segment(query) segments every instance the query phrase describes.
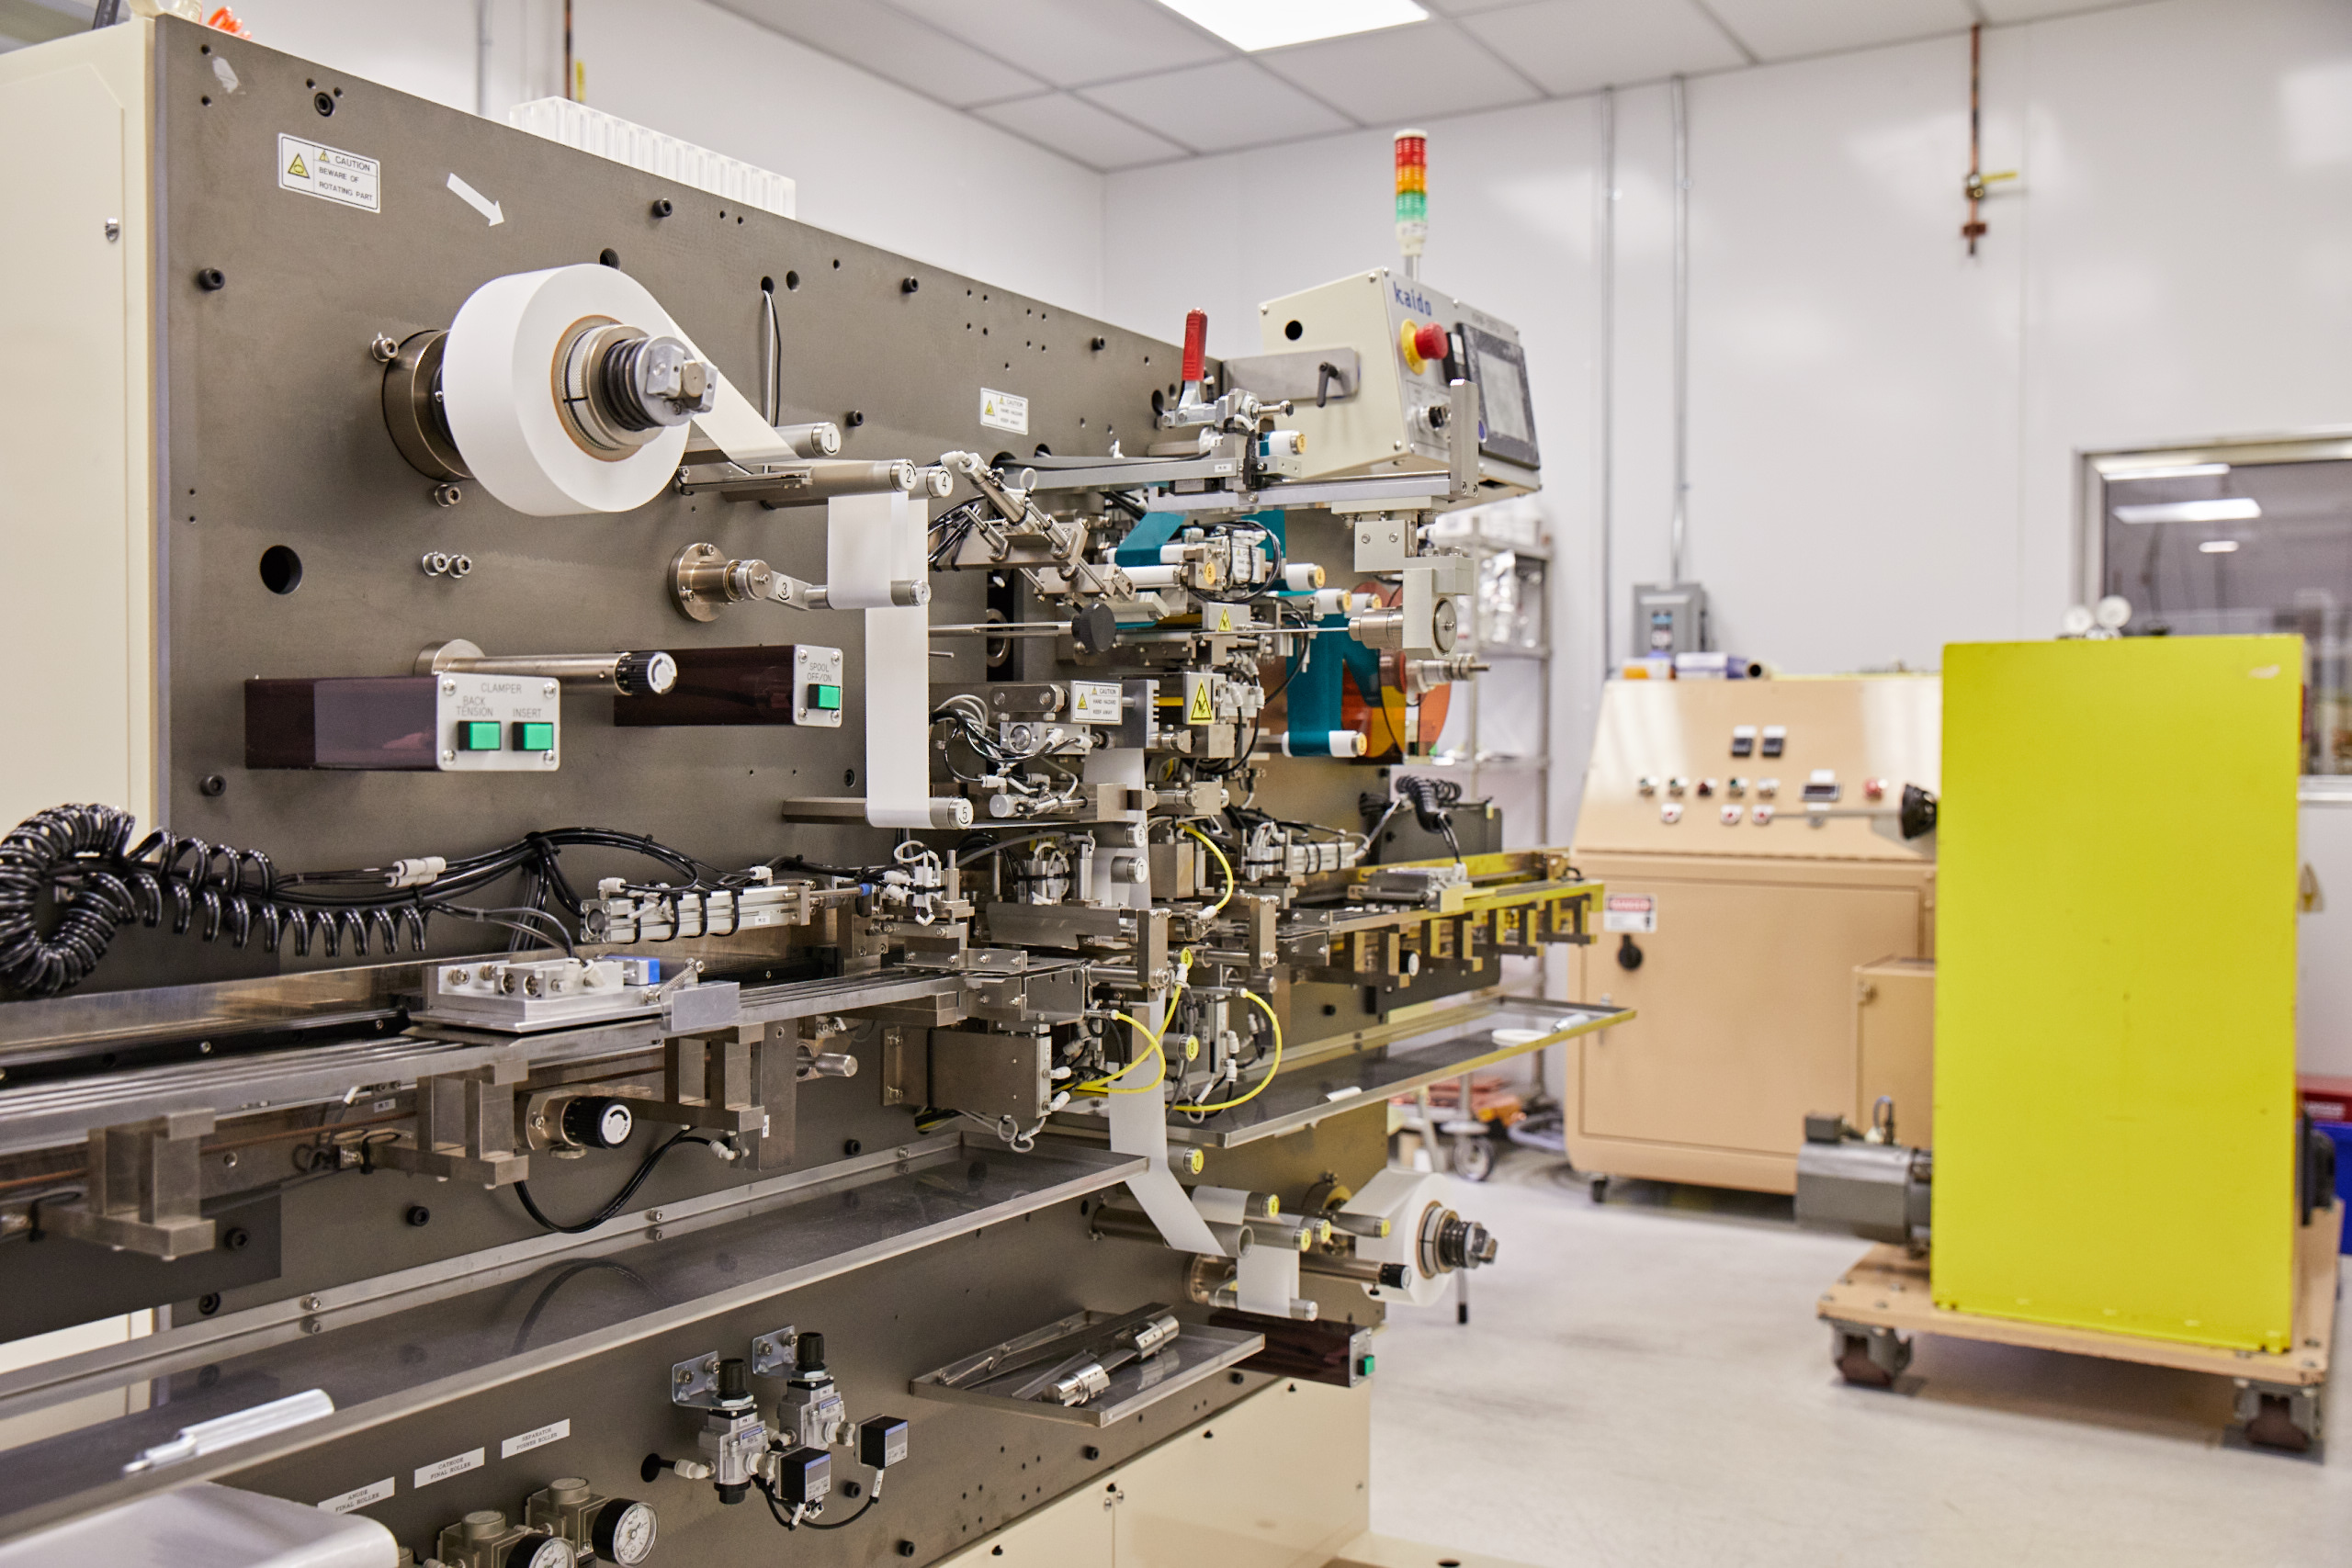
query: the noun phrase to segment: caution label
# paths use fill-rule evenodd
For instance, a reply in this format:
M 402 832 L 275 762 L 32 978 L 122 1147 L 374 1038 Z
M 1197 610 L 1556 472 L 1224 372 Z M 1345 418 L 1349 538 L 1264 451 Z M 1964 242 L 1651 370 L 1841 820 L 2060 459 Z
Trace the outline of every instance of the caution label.
M 1025 397 L 983 387 L 980 391 L 979 422 L 984 426 L 1023 434 L 1029 433 L 1028 403 Z
M 1201 679 L 1193 683 L 1187 705 L 1186 723 L 1195 725 L 1213 723 L 1215 717 L 1211 694 L 1211 682 L 1205 679 Z
M 373 212 L 380 211 L 380 165 L 378 161 L 282 133 L 277 139 L 277 182 L 280 187 Z

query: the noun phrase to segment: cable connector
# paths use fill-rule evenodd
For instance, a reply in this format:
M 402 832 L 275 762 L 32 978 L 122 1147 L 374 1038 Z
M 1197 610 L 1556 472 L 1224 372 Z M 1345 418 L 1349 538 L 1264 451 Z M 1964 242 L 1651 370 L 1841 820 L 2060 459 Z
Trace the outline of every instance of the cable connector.
M 447 871 L 447 863 L 445 857 L 428 856 L 396 861 L 387 874 L 387 886 L 392 889 L 406 889 L 429 886 L 439 879 Z

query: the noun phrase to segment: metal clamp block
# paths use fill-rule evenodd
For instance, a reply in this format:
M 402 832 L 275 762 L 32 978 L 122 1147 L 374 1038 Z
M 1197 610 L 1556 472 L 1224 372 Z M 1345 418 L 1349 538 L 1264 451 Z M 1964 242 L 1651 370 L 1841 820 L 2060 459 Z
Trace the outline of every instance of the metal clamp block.
M 527 1179 L 529 1156 L 517 1150 L 515 1088 L 527 1076 L 528 1063 L 515 1055 L 473 1070 L 420 1077 L 416 1086 L 416 1125 L 412 1136 L 374 1149 L 374 1158 L 388 1166 L 422 1174 L 479 1182 L 491 1189 Z
M 215 1245 L 215 1224 L 200 1215 L 199 1145 L 201 1138 L 214 1130 L 215 1117 L 211 1111 L 188 1111 L 91 1132 L 88 1136 L 88 1172 L 82 1203 L 50 1207 L 43 1222 L 59 1234 L 168 1260 L 208 1251 Z

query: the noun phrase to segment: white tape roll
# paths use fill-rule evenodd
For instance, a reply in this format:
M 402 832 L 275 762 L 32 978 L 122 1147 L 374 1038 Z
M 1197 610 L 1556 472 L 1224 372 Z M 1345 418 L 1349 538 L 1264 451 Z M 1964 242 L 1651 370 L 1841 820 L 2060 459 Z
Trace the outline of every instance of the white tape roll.
M 441 389 L 445 416 L 466 464 L 493 497 L 516 511 L 541 517 L 630 511 L 655 498 L 677 470 L 690 434 L 687 423 L 664 429 L 647 444 L 619 456 L 594 454 L 574 438 L 558 412 L 556 354 L 567 333 L 584 319 L 602 318 L 693 344 L 648 289 L 616 267 L 582 265 L 496 277 L 475 291 L 454 319 L 444 347 Z M 712 412 L 694 420 L 733 460 L 748 463 L 786 460 L 791 451 L 741 394 L 721 378 Z

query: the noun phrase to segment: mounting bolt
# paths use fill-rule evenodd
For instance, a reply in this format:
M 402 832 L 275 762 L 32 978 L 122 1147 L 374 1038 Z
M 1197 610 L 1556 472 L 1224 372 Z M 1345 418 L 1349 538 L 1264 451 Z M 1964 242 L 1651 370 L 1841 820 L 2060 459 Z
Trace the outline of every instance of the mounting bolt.
M 314 1294 L 304 1296 L 300 1303 L 304 1312 L 317 1312 L 322 1308 L 323 1302 L 322 1297 Z
M 458 689 L 457 682 L 452 679 L 445 679 L 440 687 L 444 695 L 454 695 Z
M 218 773 L 206 775 L 199 781 L 198 787 L 199 793 L 207 797 L 218 797 L 226 791 L 226 779 Z
M 916 1554 L 917 1549 L 913 1541 L 907 1540 L 901 1540 L 897 1544 L 897 1554 L 901 1557 L 911 1557 Z
M 1091 338 L 1090 346 L 1093 351 L 1099 352 L 1107 348 L 1108 341 L 1106 336 L 1098 335 Z
M 1097 1447 L 1090 1445 L 1082 1449 L 1082 1458 L 1088 1461 L 1099 1461 L 1102 1456 L 1101 1450 Z
M 847 412 L 844 417 L 844 422 L 850 428 L 856 428 L 863 425 L 865 417 L 861 410 L 852 410 Z
M 860 1140 L 853 1138 L 845 1141 L 843 1147 L 843 1152 L 846 1156 L 855 1156 L 862 1152 L 863 1145 Z
M 447 509 L 458 505 L 464 497 L 460 487 L 453 483 L 435 487 L 432 492 L 432 499 L 437 506 Z
M 664 219 L 672 215 L 674 209 L 673 203 L 668 198 L 662 197 L 652 200 L 650 211 L 655 219 Z
M 225 274 L 218 267 L 206 267 L 197 272 L 195 279 L 198 287 L 206 291 L 218 291 L 225 287 Z
M 372 340 L 370 345 L 371 355 L 379 362 L 388 364 L 398 356 L 398 342 L 388 333 L 379 333 Z
M 912 276 L 909 276 L 902 278 L 900 288 L 902 293 L 910 295 L 917 292 L 920 287 L 920 279 Z
M 428 1207 L 422 1204 L 413 1204 L 406 1210 L 404 1215 L 405 1223 L 412 1227 L 422 1227 L 430 1223 L 431 1212 Z

